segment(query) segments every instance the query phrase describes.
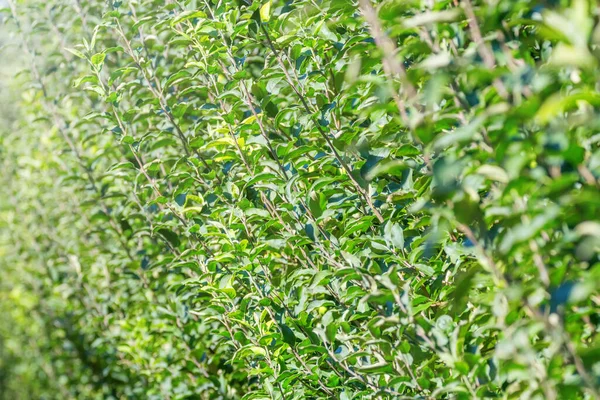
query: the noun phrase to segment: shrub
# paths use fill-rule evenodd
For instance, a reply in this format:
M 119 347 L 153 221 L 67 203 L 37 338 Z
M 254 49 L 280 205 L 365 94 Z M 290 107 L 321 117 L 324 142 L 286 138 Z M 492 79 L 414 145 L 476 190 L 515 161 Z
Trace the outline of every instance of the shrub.
M 12 37 L 8 47 L 24 52 L 22 66 L 12 82 L 11 113 L 5 113 L 0 151 L 2 165 L 0 327 L 0 398 L 296 399 L 303 398 L 598 398 L 599 382 L 600 175 L 598 70 L 600 30 L 597 4 L 586 0 L 534 2 L 522 0 L 416 0 L 164 1 L 9 0 L 3 16 Z

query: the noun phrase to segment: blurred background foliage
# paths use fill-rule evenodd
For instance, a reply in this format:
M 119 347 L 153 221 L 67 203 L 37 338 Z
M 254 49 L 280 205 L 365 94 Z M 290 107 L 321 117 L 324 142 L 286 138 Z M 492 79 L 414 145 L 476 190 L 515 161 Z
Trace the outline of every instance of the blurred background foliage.
M 600 152 L 599 113 L 600 9 L 594 0 L 275 0 L 271 1 L 177 0 L 9 0 L 0 2 L 0 399 L 159 399 L 450 398 L 596 399 L 600 388 L 600 258 Z

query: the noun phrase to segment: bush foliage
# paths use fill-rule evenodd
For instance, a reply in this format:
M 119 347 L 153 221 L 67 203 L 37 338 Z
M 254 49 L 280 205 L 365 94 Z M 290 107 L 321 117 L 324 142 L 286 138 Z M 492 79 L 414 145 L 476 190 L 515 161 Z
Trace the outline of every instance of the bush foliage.
M 600 375 L 599 303 L 600 258 L 599 10 L 595 1 L 463 0 L 123 0 L 9 0 L 3 12 L 3 59 L 16 65 L 2 89 L 0 231 L 0 399 L 154 399 L 455 398 L 598 399 Z

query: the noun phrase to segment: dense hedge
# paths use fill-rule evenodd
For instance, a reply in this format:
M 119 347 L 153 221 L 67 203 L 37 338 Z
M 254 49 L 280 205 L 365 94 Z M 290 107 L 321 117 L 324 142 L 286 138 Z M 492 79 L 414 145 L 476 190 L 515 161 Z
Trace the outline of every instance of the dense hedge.
M 600 256 L 600 118 L 599 109 L 600 12 L 595 1 L 461 0 L 275 0 L 271 2 L 244 0 L 9 0 L 3 14 L 3 58 L 19 66 L 13 80 L 4 82 L 0 149 L 0 399 L 134 399 L 473 398 L 598 399 L 600 376 Z

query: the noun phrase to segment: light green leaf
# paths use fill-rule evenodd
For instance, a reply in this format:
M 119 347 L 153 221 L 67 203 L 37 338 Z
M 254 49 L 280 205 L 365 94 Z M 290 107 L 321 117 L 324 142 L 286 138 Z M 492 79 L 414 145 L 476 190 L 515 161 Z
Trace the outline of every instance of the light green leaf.
M 268 0 L 260 9 L 260 13 L 261 21 L 263 22 L 267 22 L 270 20 L 271 16 L 271 0 Z

